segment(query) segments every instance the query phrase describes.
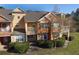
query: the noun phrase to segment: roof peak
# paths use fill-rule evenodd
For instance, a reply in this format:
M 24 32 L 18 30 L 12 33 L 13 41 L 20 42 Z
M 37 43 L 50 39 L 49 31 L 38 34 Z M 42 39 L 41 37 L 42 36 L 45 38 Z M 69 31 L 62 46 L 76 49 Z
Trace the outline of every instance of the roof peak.
M 15 8 L 12 12 L 25 12 L 19 8 Z

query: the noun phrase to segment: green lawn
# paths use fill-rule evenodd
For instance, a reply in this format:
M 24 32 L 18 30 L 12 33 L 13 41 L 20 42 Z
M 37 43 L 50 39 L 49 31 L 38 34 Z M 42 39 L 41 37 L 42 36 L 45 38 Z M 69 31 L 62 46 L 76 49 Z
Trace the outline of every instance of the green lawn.
M 70 42 L 68 47 L 66 48 L 58 48 L 46 49 L 40 49 L 36 51 L 33 51 L 29 54 L 36 55 L 78 55 L 79 53 L 79 33 L 78 33 L 74 32 L 76 33 L 71 33 L 71 35 L 72 35 L 76 38 L 74 40 Z M 4 52 L 0 52 L 1 56 L 3 54 L 14 54 L 12 53 Z
M 54 49 L 56 48 L 48 49 L 39 49 L 41 50 L 31 52 L 31 54 L 35 54 L 39 55 L 43 54 L 41 55 L 51 55 L 49 54 L 54 55 L 78 55 L 79 53 L 79 33 L 72 33 L 70 34 L 76 38 L 71 42 L 70 42 L 68 47 L 66 48 L 58 48 Z

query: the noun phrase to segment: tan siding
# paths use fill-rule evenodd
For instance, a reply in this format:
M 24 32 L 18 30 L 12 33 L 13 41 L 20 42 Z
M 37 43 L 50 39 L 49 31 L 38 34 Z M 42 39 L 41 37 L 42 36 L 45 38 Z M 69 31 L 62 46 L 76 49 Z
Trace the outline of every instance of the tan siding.
M 15 16 L 14 17 L 12 23 L 12 33 L 13 31 L 13 30 L 17 24 L 18 24 L 21 19 L 22 21 L 22 18 L 26 15 L 24 14 L 11 14 Z M 19 15 L 19 19 L 18 17 Z
M 16 36 L 11 36 L 11 42 L 16 42 Z

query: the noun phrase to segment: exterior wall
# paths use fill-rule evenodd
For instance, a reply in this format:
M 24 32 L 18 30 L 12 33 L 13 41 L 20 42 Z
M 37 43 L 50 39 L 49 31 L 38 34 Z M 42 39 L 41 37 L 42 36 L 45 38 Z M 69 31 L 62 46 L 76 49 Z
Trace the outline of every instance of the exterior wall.
M 13 13 L 12 15 L 14 16 L 12 23 L 12 30 L 11 30 L 13 33 L 13 30 L 15 27 L 20 21 L 21 19 L 22 21 L 22 18 L 26 15 L 24 14 Z M 17 21 L 16 22 L 16 20 L 17 20 Z
M 37 32 L 38 34 L 43 33 L 48 33 L 49 32 L 49 28 L 42 28 L 39 26 L 43 23 L 48 24 L 49 27 L 49 20 L 44 17 L 40 19 L 38 23 L 37 21 Z
M 11 42 L 16 42 L 16 36 L 11 36 Z
M 9 32 L 0 32 L 0 37 L 12 36 L 11 35 L 11 33 Z
M 22 13 L 22 11 L 18 9 L 15 9 L 14 12 L 16 12 L 11 14 L 14 16 L 13 19 L 12 23 L 11 24 L 11 32 L 13 32 L 15 28 L 16 29 L 25 29 L 25 25 L 24 16 L 27 14 Z M 11 36 L 11 42 L 16 42 L 16 36 Z M 19 12 L 20 13 L 16 13 L 17 12 L 15 11 Z
M 49 33 L 49 39 L 54 40 L 55 36 L 54 38 L 55 34 L 52 33 L 56 33 L 60 33 L 61 29 L 61 22 L 58 17 L 57 19 L 57 16 L 52 14 L 53 13 L 48 13 L 47 15 L 40 19 L 37 26 L 38 26 L 37 31 L 38 34 L 47 33 Z M 48 23 L 49 27 L 49 28 L 46 29 L 40 28 L 40 24 L 43 23 Z M 55 22 L 59 23 L 60 28 L 59 26 L 59 28 L 55 28 L 50 24 L 54 24 Z M 39 35 L 37 35 L 38 39 L 39 41 Z M 59 35 L 60 35 L 61 34 L 59 34 Z
M 36 30 L 36 26 L 37 26 L 36 22 L 28 22 L 27 25 L 27 35 L 35 35 L 37 33 Z
M 53 32 L 60 32 L 60 30 L 58 29 L 51 28 L 51 25 L 50 25 L 50 28 L 47 28 L 48 29 L 40 28 L 40 25 L 41 23 L 48 23 L 49 26 L 49 21 L 50 23 L 53 23 L 53 22 L 58 22 L 58 23 L 61 23 L 59 22 L 59 19 L 55 18 L 55 16 L 50 13 L 44 17 L 39 20 L 38 22 L 34 23 L 33 22 L 26 22 L 23 20 L 23 18 L 25 16 L 25 14 L 13 14 L 15 16 L 14 19 L 13 19 L 12 24 L 14 25 L 12 26 L 12 32 L 16 25 L 19 24 L 20 27 L 22 28 L 25 28 L 25 33 L 26 33 L 26 42 L 28 38 L 27 38 L 27 35 L 34 35 L 37 34 L 37 40 L 39 40 L 40 39 L 40 35 L 42 35 L 43 33 L 49 33 L 50 38 L 52 40 L 55 38 L 53 36 L 54 36 L 54 34 L 52 34 Z M 11 36 L 11 38 L 12 40 L 11 40 L 12 42 L 16 42 L 16 36 Z M 19 19 L 17 18 L 19 16 L 21 17 Z M 32 31 L 32 29 L 34 30 Z M 16 20 L 18 20 L 16 21 Z M 29 30 L 31 30 L 29 31 Z M 39 35 L 39 34 L 41 34 Z
M 23 17 L 20 22 L 16 25 L 16 28 L 21 29 L 25 29 L 25 22 Z

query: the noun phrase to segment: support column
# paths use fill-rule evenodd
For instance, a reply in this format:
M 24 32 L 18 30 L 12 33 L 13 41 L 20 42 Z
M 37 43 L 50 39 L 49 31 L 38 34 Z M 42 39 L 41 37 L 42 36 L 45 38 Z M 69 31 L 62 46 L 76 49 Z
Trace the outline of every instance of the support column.
M 27 23 L 25 21 L 25 34 L 26 38 L 25 38 L 27 42 Z

